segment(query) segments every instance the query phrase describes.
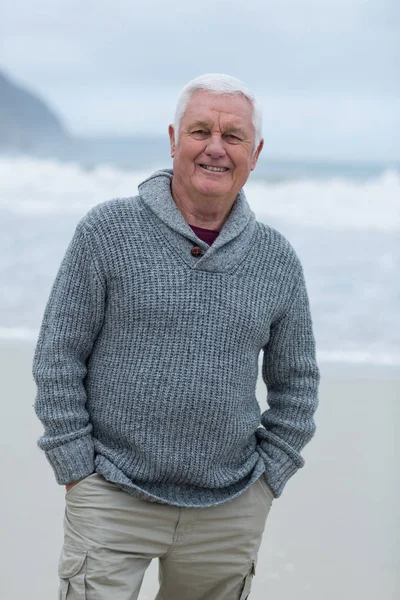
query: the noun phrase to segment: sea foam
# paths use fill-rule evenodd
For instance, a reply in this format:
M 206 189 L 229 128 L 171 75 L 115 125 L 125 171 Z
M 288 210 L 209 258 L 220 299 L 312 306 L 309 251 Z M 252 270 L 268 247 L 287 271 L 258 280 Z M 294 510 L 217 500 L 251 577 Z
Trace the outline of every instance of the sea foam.
M 264 182 L 257 180 L 250 181 L 246 186 L 246 195 L 253 210 L 259 219 L 268 222 L 268 220 L 321 228 L 395 231 L 400 229 L 400 173 L 388 171 L 379 178 L 362 182 L 341 179 L 284 181 L 277 183 Z M 68 214 L 82 216 L 93 206 L 114 197 L 127 197 L 136 195 L 138 184 L 148 176 L 150 172 L 131 172 L 104 165 L 88 170 L 75 163 L 62 163 L 50 160 L 41 160 L 27 157 L 15 158 L 1 157 L 0 162 L 0 209 L 22 214 Z

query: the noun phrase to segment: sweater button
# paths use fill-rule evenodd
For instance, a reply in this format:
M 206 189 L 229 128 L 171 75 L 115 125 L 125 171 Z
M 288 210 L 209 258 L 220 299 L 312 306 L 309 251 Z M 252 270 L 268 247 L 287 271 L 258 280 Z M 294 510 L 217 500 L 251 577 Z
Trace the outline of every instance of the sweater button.
M 195 257 L 198 257 L 202 255 L 203 253 L 200 247 L 196 245 L 191 250 L 191 255 Z

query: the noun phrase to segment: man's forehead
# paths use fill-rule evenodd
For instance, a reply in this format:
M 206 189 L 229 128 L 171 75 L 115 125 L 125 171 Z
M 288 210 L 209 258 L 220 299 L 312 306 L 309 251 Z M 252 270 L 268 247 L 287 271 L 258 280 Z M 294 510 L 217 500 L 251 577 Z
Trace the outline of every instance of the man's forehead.
M 186 122 L 191 121 L 203 122 L 210 125 L 217 120 L 222 120 L 226 123 L 243 127 L 247 124 L 252 125 L 252 107 L 249 101 L 243 95 L 221 94 L 215 94 L 204 91 L 200 91 L 193 94 L 189 101 L 182 119 Z

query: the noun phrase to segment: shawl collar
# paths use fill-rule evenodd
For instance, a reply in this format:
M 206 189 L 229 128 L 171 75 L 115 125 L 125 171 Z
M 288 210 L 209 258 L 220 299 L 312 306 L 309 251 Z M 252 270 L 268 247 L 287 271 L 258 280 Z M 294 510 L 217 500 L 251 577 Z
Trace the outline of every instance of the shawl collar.
M 213 272 L 220 272 L 230 269 L 243 259 L 248 250 L 253 237 L 255 233 L 256 223 L 255 215 L 250 208 L 243 190 L 239 191 L 230 213 L 214 243 L 210 246 L 198 238 L 184 218 L 174 201 L 171 192 L 171 184 L 173 176 L 173 171 L 168 169 L 158 171 L 139 185 L 139 195 L 141 199 L 157 219 L 157 225 L 170 240 L 174 248 L 191 267 L 197 270 L 203 270 Z M 200 258 L 192 256 L 190 252 L 193 245 L 197 245 L 202 249 L 204 254 Z

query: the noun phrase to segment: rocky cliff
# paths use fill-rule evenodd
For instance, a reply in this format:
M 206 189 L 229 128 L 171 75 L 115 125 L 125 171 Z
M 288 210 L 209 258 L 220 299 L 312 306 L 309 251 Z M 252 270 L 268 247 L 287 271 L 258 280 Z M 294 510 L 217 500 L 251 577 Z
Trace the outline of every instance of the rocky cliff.
M 60 119 L 43 100 L 28 90 L 13 83 L 10 78 L 0 71 L 0 150 L 26 151 L 33 150 L 43 144 L 52 143 L 60 143 L 67 141 L 69 137 Z

